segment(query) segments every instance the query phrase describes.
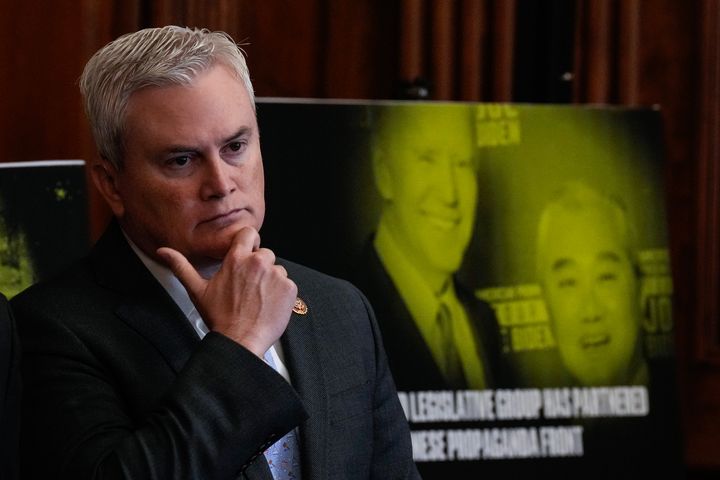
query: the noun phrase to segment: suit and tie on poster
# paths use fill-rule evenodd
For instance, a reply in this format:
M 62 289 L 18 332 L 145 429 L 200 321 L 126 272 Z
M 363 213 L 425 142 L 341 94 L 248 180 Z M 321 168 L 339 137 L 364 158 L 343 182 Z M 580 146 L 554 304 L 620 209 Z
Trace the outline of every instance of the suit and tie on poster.
M 411 427 L 415 460 L 424 478 L 464 478 L 481 474 L 530 474 L 544 478 L 653 478 L 677 478 L 682 472 L 673 352 L 672 291 L 664 201 L 663 160 L 659 111 L 644 110 L 460 103 L 267 101 L 258 104 L 267 177 L 268 219 L 262 240 L 301 262 L 355 282 L 372 303 L 402 404 Z

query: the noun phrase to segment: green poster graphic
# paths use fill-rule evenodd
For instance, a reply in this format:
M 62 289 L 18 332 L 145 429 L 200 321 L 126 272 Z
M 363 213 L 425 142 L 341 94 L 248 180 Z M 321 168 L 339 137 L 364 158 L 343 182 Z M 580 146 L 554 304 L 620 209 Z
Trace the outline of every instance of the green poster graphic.
M 650 110 L 430 102 L 290 102 L 265 100 L 258 105 L 268 186 L 268 215 L 262 233 L 264 242 L 279 254 L 354 282 L 371 301 L 383 336 L 389 363 L 412 431 L 414 456 L 424 478 L 462 478 L 488 474 L 596 478 L 664 478 L 681 473 L 681 451 L 674 380 L 672 301 L 663 183 L 663 158 L 659 112 Z
M 10 298 L 37 281 L 55 274 L 72 261 L 86 253 L 89 246 L 84 162 L 79 160 L 60 160 L 54 161 L 19 162 L 0 163 L 0 292 Z

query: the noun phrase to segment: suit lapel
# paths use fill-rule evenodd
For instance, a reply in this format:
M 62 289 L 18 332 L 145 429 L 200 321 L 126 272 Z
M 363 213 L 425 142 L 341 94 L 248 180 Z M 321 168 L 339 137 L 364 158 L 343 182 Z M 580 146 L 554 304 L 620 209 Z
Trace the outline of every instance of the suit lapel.
M 409 390 L 446 389 L 447 383 L 430 350 L 399 292 L 380 260 L 370 241 L 363 252 L 363 268 L 359 273 L 358 284 L 363 292 L 367 295 L 374 309 L 382 334 L 387 356 L 398 390 L 403 391 Z
M 94 248 L 91 256 L 98 283 L 118 293 L 120 301 L 114 310 L 118 317 L 152 344 L 175 372 L 179 372 L 199 342 L 199 338 L 186 318 L 172 299 L 147 269 L 130 247 L 116 222 L 113 222 Z
M 307 314 L 301 316 L 293 312 L 286 331 L 281 340 L 292 383 L 302 399 L 309 416 L 300 429 L 300 444 L 302 459 L 302 477 L 306 480 L 327 478 L 327 439 L 328 419 L 326 383 L 324 379 L 319 352 L 321 347 L 316 324 L 313 320 L 313 305 L 309 304 Z
M 91 255 L 97 283 L 117 293 L 120 299 L 115 311 L 119 318 L 154 346 L 170 367 L 177 373 L 182 369 L 200 340 L 197 334 L 183 313 L 165 290 L 147 269 L 128 244 L 117 223 L 113 221 L 92 251 Z M 264 457 L 260 457 L 239 477 L 256 480 L 272 480 L 272 475 Z

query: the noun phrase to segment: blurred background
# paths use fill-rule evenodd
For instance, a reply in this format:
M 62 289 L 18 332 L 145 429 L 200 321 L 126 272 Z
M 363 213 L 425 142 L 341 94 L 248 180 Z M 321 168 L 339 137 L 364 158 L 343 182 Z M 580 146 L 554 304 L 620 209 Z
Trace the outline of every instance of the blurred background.
M 674 314 L 686 461 L 693 479 L 720 477 L 720 291 L 720 2 L 711 0 L 341 0 L 0 0 L 0 161 L 79 158 L 92 161 L 96 154 L 82 108 L 76 82 L 86 61 L 101 46 L 121 34 L 146 27 L 174 24 L 225 30 L 245 46 L 257 96 L 363 99 L 412 99 L 659 106 L 662 111 L 666 157 L 665 179 L 675 291 Z M 91 238 L 99 236 L 110 214 L 93 190 L 89 202 Z

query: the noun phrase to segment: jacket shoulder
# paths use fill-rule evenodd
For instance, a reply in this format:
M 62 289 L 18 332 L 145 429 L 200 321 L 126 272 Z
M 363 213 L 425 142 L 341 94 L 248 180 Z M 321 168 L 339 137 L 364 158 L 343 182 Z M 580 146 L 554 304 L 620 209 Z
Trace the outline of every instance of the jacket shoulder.
M 364 300 L 364 298 L 358 289 L 352 284 L 346 280 L 331 276 L 308 267 L 283 259 L 278 258 L 277 263 L 281 265 L 287 270 L 289 278 L 297 284 L 298 288 L 298 295 L 302 298 L 303 294 L 314 297 L 318 299 L 326 299 L 336 302 L 340 299 L 347 297 Z

